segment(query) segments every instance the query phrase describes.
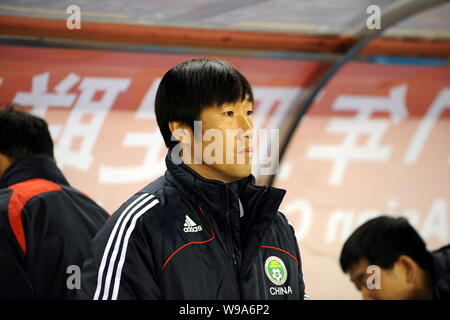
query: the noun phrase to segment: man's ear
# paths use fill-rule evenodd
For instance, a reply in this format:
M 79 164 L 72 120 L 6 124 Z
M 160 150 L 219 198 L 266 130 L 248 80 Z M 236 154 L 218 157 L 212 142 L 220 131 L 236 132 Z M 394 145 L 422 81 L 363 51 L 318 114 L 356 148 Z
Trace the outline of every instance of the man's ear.
M 405 278 L 407 283 L 409 284 L 413 283 L 415 279 L 417 276 L 419 267 L 415 261 L 408 256 L 406 255 L 401 255 L 396 262 L 400 268 L 400 269 L 404 275 Z
M 12 163 L 11 159 L 2 153 L 0 153 L 0 178 L 6 170 Z
M 183 126 L 181 122 L 176 121 L 172 121 L 168 123 L 170 131 L 173 132 L 177 129 Z
M 168 123 L 170 131 L 172 132 L 172 136 L 178 141 L 185 144 L 190 144 L 190 128 L 184 124 L 180 122 L 176 121 L 172 121 Z

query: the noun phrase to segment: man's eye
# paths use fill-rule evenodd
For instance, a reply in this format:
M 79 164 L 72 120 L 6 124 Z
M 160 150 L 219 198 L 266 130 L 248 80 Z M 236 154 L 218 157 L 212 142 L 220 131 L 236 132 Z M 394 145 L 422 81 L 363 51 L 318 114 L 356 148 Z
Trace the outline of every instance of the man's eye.
M 252 110 L 248 110 L 250 111 L 247 111 L 247 115 L 249 116 L 253 115 L 253 111 Z
M 226 111 L 224 114 L 228 116 L 233 116 L 234 112 L 233 114 L 233 111 Z

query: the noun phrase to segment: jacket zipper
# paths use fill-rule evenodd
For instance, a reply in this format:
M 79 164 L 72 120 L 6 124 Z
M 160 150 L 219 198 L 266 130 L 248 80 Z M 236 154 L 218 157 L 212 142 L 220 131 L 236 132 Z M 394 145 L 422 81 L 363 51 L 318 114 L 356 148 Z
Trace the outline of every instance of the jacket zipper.
M 231 250 L 232 261 L 236 274 L 237 278 L 239 276 L 238 263 L 235 252 L 234 247 L 233 240 L 233 236 L 231 224 L 231 220 L 228 208 L 229 208 L 229 197 L 228 190 L 225 190 L 226 197 L 225 206 L 225 215 L 227 223 L 228 233 L 227 237 L 229 238 L 228 242 Z

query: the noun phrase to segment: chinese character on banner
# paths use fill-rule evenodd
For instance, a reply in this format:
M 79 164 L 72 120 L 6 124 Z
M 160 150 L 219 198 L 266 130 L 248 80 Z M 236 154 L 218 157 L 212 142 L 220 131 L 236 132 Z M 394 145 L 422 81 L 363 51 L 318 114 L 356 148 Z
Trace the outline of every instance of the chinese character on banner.
M 440 115 L 444 112 L 445 109 L 450 109 L 450 89 L 444 88 L 446 89 L 442 89 L 421 121 L 418 129 L 413 137 L 404 157 L 404 162 L 407 164 L 414 164 L 417 160 L 420 154 L 424 147 L 426 140 L 431 132 Z M 448 164 L 450 164 L 450 155 L 448 158 Z
M 127 78 L 113 78 L 87 77 L 83 78 L 78 87 L 80 94 L 68 93 L 71 88 L 80 81 L 80 77 L 72 73 L 63 79 L 54 89 L 54 93 L 50 93 L 48 86 L 49 72 L 33 76 L 31 92 L 17 92 L 13 102 L 26 106 L 33 106 L 32 113 L 43 118 L 50 107 L 64 107 L 69 108 L 75 103 L 64 126 L 51 125 L 50 128 L 53 138 L 58 140 L 55 150 L 58 165 L 62 168 L 67 165 L 88 172 L 93 160 L 92 151 L 104 120 L 119 94 L 127 89 L 131 81 Z M 78 150 L 71 149 L 72 142 L 81 139 L 81 144 Z M 95 98 L 98 92 L 102 93 L 100 100 Z
M 99 184 L 126 184 L 138 182 L 148 181 L 163 173 L 165 168 L 165 163 L 160 158 L 160 151 L 165 147 L 158 129 L 151 132 L 128 132 L 125 137 L 122 143 L 123 147 L 145 147 L 147 151 L 140 166 L 119 166 L 101 165 L 99 173 Z M 154 105 L 156 94 L 161 78 L 156 78 L 146 93 L 142 101 L 135 114 L 135 120 L 155 120 Z
M 367 96 L 357 95 L 340 95 L 335 101 L 332 107 L 334 111 L 355 111 L 356 115 L 350 118 L 332 117 L 326 129 L 328 133 L 336 133 L 344 135 L 341 145 L 313 145 L 308 148 L 306 157 L 310 159 L 329 160 L 334 162 L 329 180 L 330 186 L 339 186 L 343 181 L 346 169 L 350 161 L 383 162 L 389 160 L 392 151 L 390 146 L 386 145 L 381 145 L 381 141 L 387 130 L 390 123 L 390 119 L 375 119 L 370 116 L 376 112 L 384 112 L 388 113 L 393 123 L 397 124 L 408 116 L 408 112 L 405 101 L 407 89 L 407 85 L 402 85 L 391 88 L 388 97 Z M 364 145 L 358 145 L 358 139 L 363 135 L 369 136 Z
M 80 78 L 77 74 L 71 73 L 62 80 L 60 82 L 53 90 L 56 93 L 51 93 L 48 87 L 50 72 L 45 73 L 33 76 L 31 92 L 17 92 L 13 100 L 14 103 L 26 106 L 32 106 L 31 113 L 39 117 L 44 117 L 50 107 L 71 108 L 76 98 L 76 94 L 68 92 L 75 84 L 79 82 Z M 54 139 L 59 136 L 62 126 L 58 125 L 49 125 L 49 129 Z

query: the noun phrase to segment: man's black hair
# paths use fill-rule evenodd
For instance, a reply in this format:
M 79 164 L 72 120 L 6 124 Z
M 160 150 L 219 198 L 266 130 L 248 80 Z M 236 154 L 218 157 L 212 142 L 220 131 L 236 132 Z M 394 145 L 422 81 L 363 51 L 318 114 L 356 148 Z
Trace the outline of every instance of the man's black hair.
M 251 86 L 245 77 L 228 63 L 224 61 L 205 58 L 193 59 L 181 63 L 170 69 L 163 77 L 158 88 L 155 101 L 155 113 L 158 125 L 167 147 L 172 147 L 176 142 L 171 141 L 171 132 L 169 128 L 169 122 L 176 121 L 183 123 L 193 129 L 195 120 L 199 120 L 200 113 L 204 108 L 216 106 L 220 106 L 226 103 L 232 103 L 243 101 L 247 98 L 250 102 L 254 102 Z
M 429 270 L 431 261 L 431 257 L 426 248 L 426 244 L 414 228 L 413 228 L 404 217 L 396 218 L 385 216 L 381 216 L 368 221 L 356 229 L 344 244 L 340 258 L 340 265 L 343 271 L 346 272 L 361 259 L 366 258 L 370 265 L 376 265 L 384 269 L 391 269 L 401 255 L 406 255 L 416 262 L 422 269 Z
M 40 118 L 19 110 L 16 105 L 8 104 L 0 107 L 0 153 L 8 157 L 11 161 L 15 161 L 25 156 L 33 154 L 45 154 L 53 157 L 53 142 L 46 121 Z

